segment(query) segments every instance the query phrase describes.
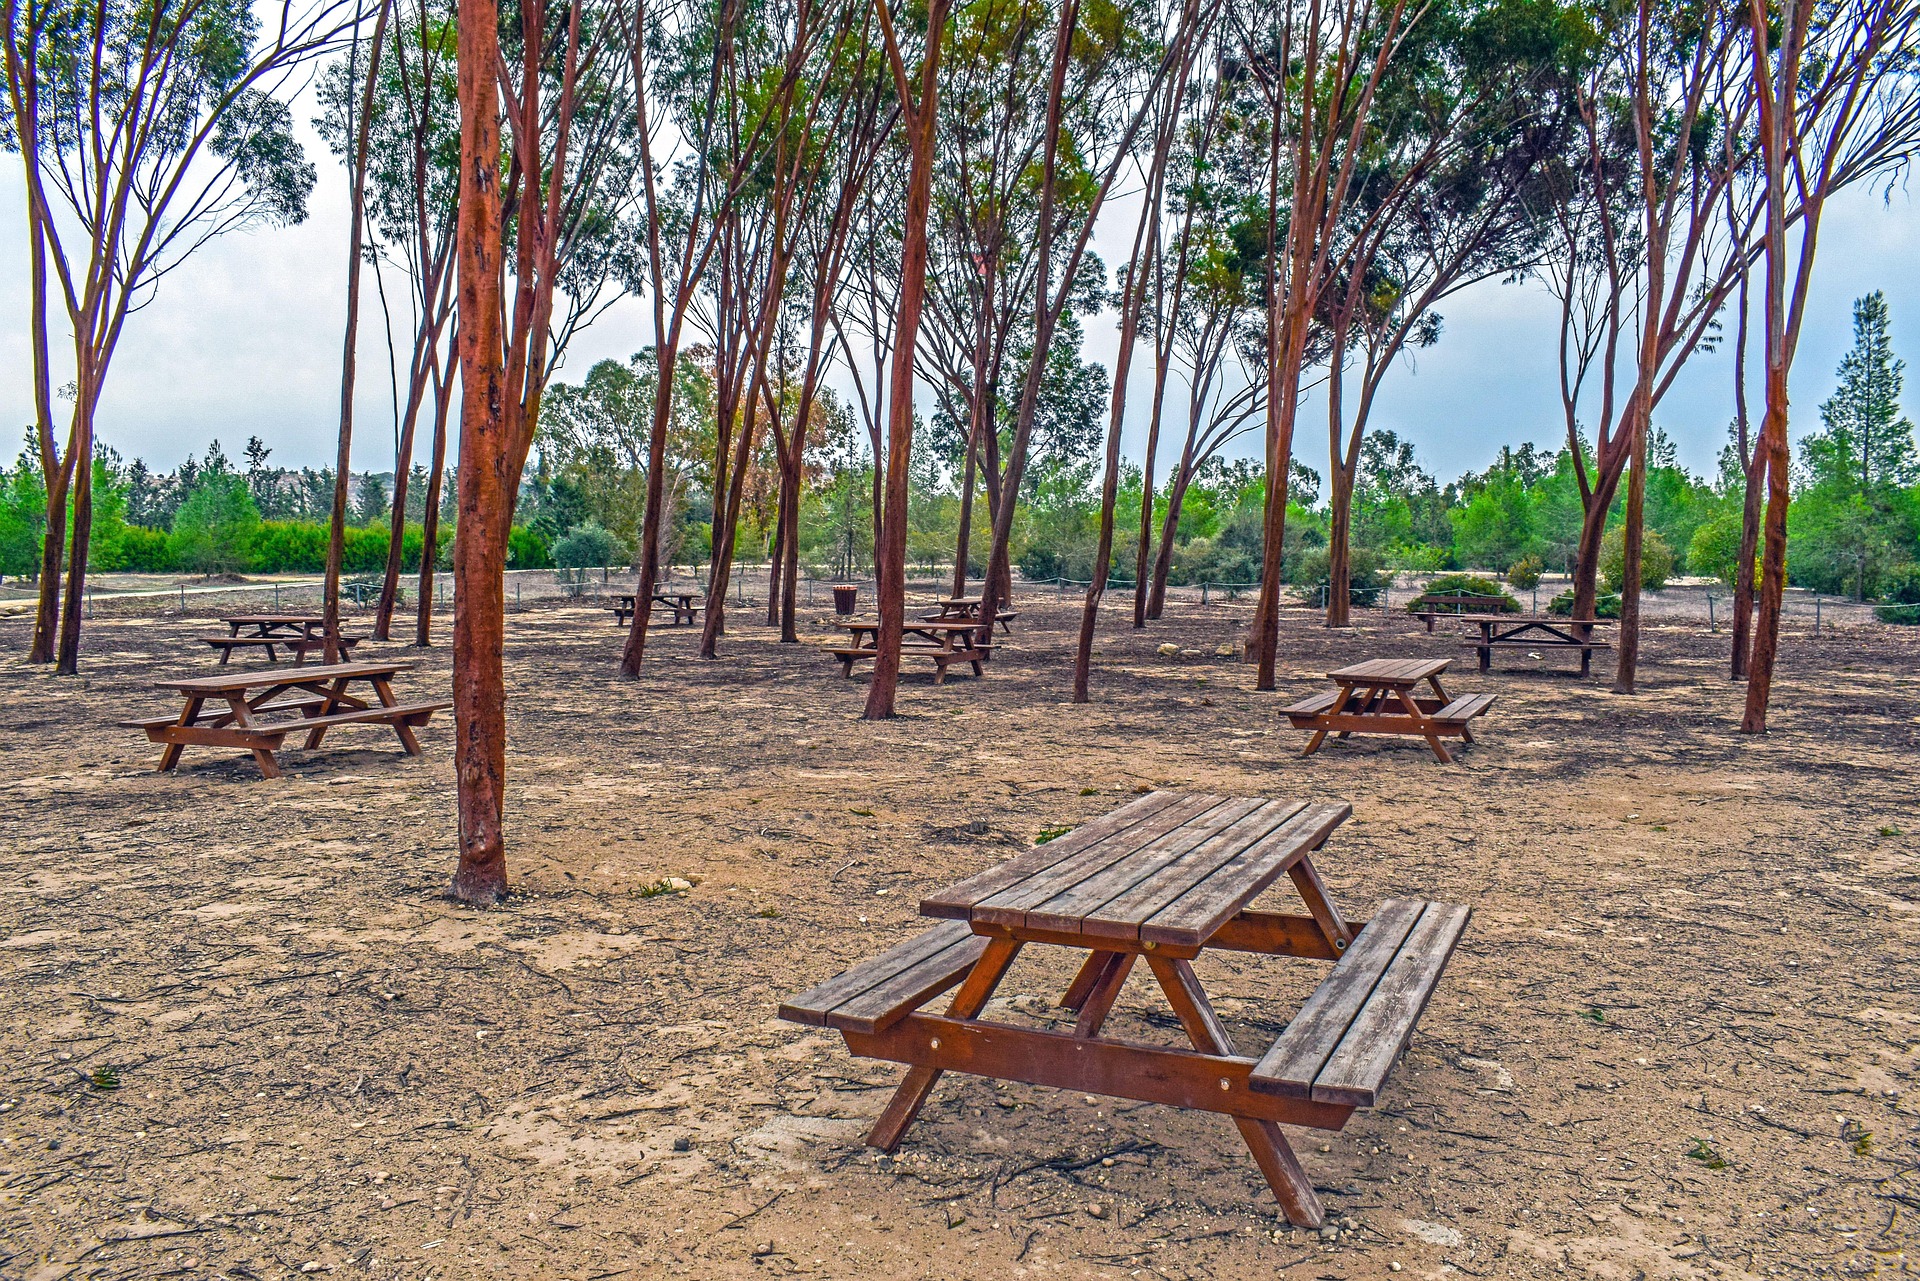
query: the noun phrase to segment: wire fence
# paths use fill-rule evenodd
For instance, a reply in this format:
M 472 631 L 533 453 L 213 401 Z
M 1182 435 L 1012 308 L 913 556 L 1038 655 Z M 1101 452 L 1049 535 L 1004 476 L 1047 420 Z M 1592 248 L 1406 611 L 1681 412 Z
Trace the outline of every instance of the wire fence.
M 87 614 L 168 613 L 318 612 L 322 606 L 322 583 L 318 576 L 249 582 L 171 580 L 157 576 L 106 575 L 88 584 Z M 506 571 L 503 588 L 509 610 L 609 604 L 614 596 L 633 592 L 635 571 L 624 566 Z M 1789 588 L 1782 606 L 1787 624 L 1819 634 L 1828 628 L 1883 624 L 1920 625 L 1920 602 L 1877 604 Z M 1642 619 L 1650 625 L 1700 624 L 1717 633 L 1731 626 L 1732 593 L 1718 582 L 1691 580 L 1642 596 Z M 1216 610 L 1250 609 L 1260 590 L 1257 582 L 1208 582 L 1166 585 L 1164 598 L 1166 608 Z M 1356 626 L 1398 615 L 1425 590 L 1425 579 L 1405 575 L 1384 587 L 1355 593 L 1350 614 Z M 854 587 L 856 601 L 870 607 L 875 586 L 872 576 L 840 579 L 819 576 L 803 569 L 797 579 L 799 605 L 808 609 L 833 606 L 832 587 Z M 728 583 L 727 602 L 733 610 L 765 606 L 769 584 L 768 565 L 736 565 Z M 355 613 L 376 609 L 381 586 L 379 575 L 359 575 L 342 583 L 343 605 Z M 916 596 L 946 596 L 954 586 L 950 569 L 921 567 L 909 572 L 908 591 Z M 1508 589 L 1526 610 L 1537 614 L 1570 584 L 1556 577 L 1529 589 Z M 1325 611 L 1328 587 L 1286 587 L 1282 607 L 1291 612 Z M 0 597 L 0 618 L 32 613 L 32 586 L 13 579 Z M 1065 597 L 1083 595 L 1090 583 L 1074 579 L 1020 580 L 1020 590 Z M 694 571 L 683 567 L 661 578 L 660 590 L 705 593 L 703 566 Z M 1109 578 L 1105 608 L 1132 610 L 1133 578 Z M 451 609 L 453 575 L 440 571 L 431 578 L 434 613 Z M 420 580 L 416 573 L 401 578 L 399 609 L 414 613 Z M 978 577 L 969 577 L 966 591 L 978 592 Z

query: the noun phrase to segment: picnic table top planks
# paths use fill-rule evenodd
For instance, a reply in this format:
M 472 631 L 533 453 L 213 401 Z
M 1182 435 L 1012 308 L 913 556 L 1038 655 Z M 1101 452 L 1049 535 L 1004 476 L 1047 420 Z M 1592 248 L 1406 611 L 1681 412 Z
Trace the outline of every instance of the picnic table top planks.
M 176 690 L 188 694 L 220 695 L 267 685 L 293 686 L 333 680 L 384 678 L 414 668 L 412 661 L 356 662 L 288 668 L 257 668 L 204 676 L 198 676 L 155 681 L 156 687 Z
M 921 914 L 988 926 L 1084 937 L 1088 946 L 1127 942 L 1197 948 L 1302 857 L 1320 845 L 1353 812 L 1347 803 L 1303 803 L 1155 792 L 1008 863 L 922 899 Z
M 1411 685 L 1434 677 L 1444 672 L 1450 664 L 1451 659 L 1372 659 L 1330 671 L 1327 678 L 1339 683 L 1392 685 L 1399 684 Z

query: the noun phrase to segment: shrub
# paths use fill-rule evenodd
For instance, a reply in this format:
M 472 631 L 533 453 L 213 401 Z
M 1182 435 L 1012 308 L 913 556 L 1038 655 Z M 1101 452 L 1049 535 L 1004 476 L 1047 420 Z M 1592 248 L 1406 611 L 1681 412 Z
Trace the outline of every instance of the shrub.
M 1522 557 L 1511 566 L 1507 573 L 1508 582 L 1514 587 L 1523 590 L 1530 590 L 1538 586 L 1544 569 L 1544 563 L 1539 555 L 1529 554 Z
M 122 531 L 119 542 L 123 560 L 122 567 L 126 572 L 141 573 L 163 573 L 176 571 L 178 567 L 166 532 L 145 526 L 129 525 Z
M 231 573 L 248 568 L 252 540 L 262 521 L 243 477 L 218 473 L 203 476 L 174 517 L 171 540 L 173 554 L 180 568 L 202 574 Z
M 1640 583 L 1643 590 L 1660 591 L 1673 574 L 1675 559 L 1671 548 L 1657 530 L 1647 526 L 1643 532 Z M 1609 592 L 1618 593 L 1624 587 L 1625 527 L 1616 527 L 1605 535 L 1601 552 L 1600 573 L 1602 581 Z
M 1739 550 L 1742 533 L 1742 520 L 1739 512 L 1730 512 L 1713 517 L 1696 528 L 1688 546 L 1687 563 L 1691 574 L 1717 576 L 1729 589 L 1736 585 Z M 1759 577 L 1756 569 L 1755 582 Z
M 618 538 L 595 520 L 590 518 L 566 533 L 553 543 L 551 553 L 555 565 L 564 568 L 602 567 L 626 564 L 629 554 Z
M 1618 619 L 1621 613 L 1621 598 L 1618 594 L 1602 593 L 1597 596 L 1594 614 L 1596 618 Z M 1574 597 L 1574 591 L 1570 588 L 1554 597 L 1548 606 L 1548 613 L 1560 616 L 1570 615 Z
M 1487 602 L 1488 611 L 1504 613 L 1519 612 L 1520 607 L 1517 601 L 1497 583 L 1490 579 L 1466 573 L 1452 573 L 1439 576 L 1429 582 L 1420 597 L 1416 597 L 1407 607 L 1410 612 L 1421 607 L 1421 603 L 1427 596 L 1458 595 L 1473 595 L 1494 598 Z
M 1349 583 L 1351 603 L 1364 606 L 1376 605 L 1382 592 L 1390 580 L 1381 570 L 1381 561 L 1378 553 L 1369 548 L 1352 547 L 1349 554 Z M 1304 550 L 1294 562 L 1288 578 L 1292 583 L 1312 587 L 1330 587 L 1330 556 L 1325 546 Z
M 515 526 L 510 531 L 508 543 L 507 565 L 509 569 L 532 569 L 553 567 L 550 545 L 546 539 L 536 531 L 523 526 Z
M 318 573 L 324 571 L 329 533 L 326 526 L 315 522 L 293 521 L 267 521 L 257 530 L 253 541 L 249 564 L 256 573 Z
M 1885 622 L 1911 625 L 1920 624 L 1920 565 L 1908 564 L 1896 568 L 1887 575 L 1884 591 L 1885 603 L 1875 608 L 1876 617 Z

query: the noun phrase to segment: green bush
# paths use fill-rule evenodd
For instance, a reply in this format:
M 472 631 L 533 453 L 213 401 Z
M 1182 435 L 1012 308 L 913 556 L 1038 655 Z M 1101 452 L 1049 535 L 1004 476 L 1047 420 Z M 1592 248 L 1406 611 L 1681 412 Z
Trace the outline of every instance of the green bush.
M 1620 617 L 1622 605 L 1621 598 L 1618 594 L 1602 593 L 1597 596 L 1594 614 L 1595 618 L 1616 619 Z M 1549 601 L 1548 613 L 1564 617 L 1570 615 L 1574 597 L 1574 591 L 1570 588 Z
M 144 526 L 130 525 L 121 532 L 119 543 L 122 555 L 122 570 L 134 573 L 164 573 L 178 571 L 178 564 L 174 557 L 168 534 L 164 531 Z
M 1349 554 L 1349 579 L 1350 599 L 1352 604 L 1370 607 L 1378 604 L 1380 595 L 1391 580 L 1382 572 L 1380 554 L 1368 548 L 1352 547 Z M 1288 580 L 1299 585 L 1321 588 L 1330 586 L 1330 556 L 1327 548 L 1323 546 L 1304 550 L 1294 562 Z
M 1510 567 L 1507 573 L 1508 582 L 1514 587 L 1523 590 L 1530 590 L 1538 586 L 1544 569 L 1544 563 L 1539 555 L 1529 554 L 1523 556 Z
M 1420 596 L 1408 604 L 1407 609 L 1412 612 L 1422 607 L 1422 602 L 1427 596 L 1468 595 L 1492 597 L 1487 603 L 1488 612 L 1511 613 L 1520 611 L 1519 603 L 1495 581 L 1481 576 L 1464 573 L 1452 573 L 1439 576 L 1429 582 Z
M 1687 554 L 1687 564 L 1692 574 L 1717 576 L 1729 588 L 1735 587 L 1742 532 L 1742 515 L 1738 512 L 1728 512 L 1713 517 L 1697 527 L 1690 541 Z M 1759 578 L 1756 559 L 1755 582 Z
M 1675 560 L 1672 550 L 1660 532 L 1649 527 L 1643 531 L 1640 577 L 1642 590 L 1658 591 L 1664 588 L 1673 572 Z M 1619 593 L 1624 587 L 1625 527 L 1616 527 L 1605 535 L 1601 551 L 1600 574 L 1602 581 L 1609 592 Z
M 1920 565 L 1910 563 L 1896 568 L 1887 575 L 1884 587 L 1884 603 L 1875 608 L 1876 617 L 1885 622 L 1911 625 L 1920 624 Z
M 547 539 L 536 531 L 523 526 L 516 526 L 511 529 L 508 542 L 507 565 L 509 569 L 553 568 L 550 545 Z
M 563 535 L 552 544 L 551 553 L 554 563 L 561 568 L 594 568 L 625 564 L 630 557 L 618 538 L 598 522 L 590 518 Z
M 205 474 L 174 516 L 171 540 L 173 557 L 181 569 L 202 574 L 234 573 L 248 567 L 252 539 L 263 523 L 243 477 L 226 473 Z

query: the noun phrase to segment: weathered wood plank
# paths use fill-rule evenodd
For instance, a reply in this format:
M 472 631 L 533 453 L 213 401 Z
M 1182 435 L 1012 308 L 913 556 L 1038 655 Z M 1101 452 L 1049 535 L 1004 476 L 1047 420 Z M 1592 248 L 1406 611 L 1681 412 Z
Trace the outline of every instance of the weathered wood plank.
M 1427 906 L 1423 901 L 1387 900 L 1377 913 L 1259 1062 L 1250 1077 L 1253 1089 L 1290 1098 L 1311 1099 L 1313 1083 Z
M 974 904 L 1022 881 L 1072 853 L 1085 848 L 1144 819 L 1182 799 L 1179 793 L 1155 791 L 1137 797 L 1115 810 L 1089 821 L 1055 840 L 922 899 L 919 911 L 929 917 L 966 919 Z
M 1139 938 L 1144 942 L 1187 945 L 1204 943 L 1214 931 L 1254 899 L 1303 856 L 1318 848 L 1352 813 L 1350 804 L 1321 802 L 1307 807 L 1266 837 L 1183 885 L 1171 880 L 1167 887 L 1170 891 L 1153 913 L 1140 912 Z
M 1389 1072 L 1406 1045 L 1471 915 L 1467 906 L 1430 903 L 1315 1079 L 1311 1095 L 1316 1101 L 1372 1107 Z
M 827 1027 L 871 1033 L 882 1030 L 927 1001 L 961 982 L 990 943 L 985 937 L 970 934 L 941 951 L 902 970 L 831 1010 L 826 1016 Z
M 1105 905 L 1164 874 L 1171 867 L 1205 859 L 1221 850 L 1241 848 L 1261 838 L 1303 807 L 1304 803 L 1237 798 L 1161 836 L 1052 897 L 1027 909 L 1023 925 L 1074 932 L 1088 916 L 1108 916 Z
M 901 971 L 969 937 L 971 933 L 962 922 L 938 925 L 783 1002 L 778 1009 L 778 1016 L 789 1021 L 821 1026 L 829 1012 Z
M 1162 835 L 1175 830 L 1230 799 L 1213 795 L 1178 795 L 1170 805 L 1065 854 L 1016 883 L 974 903 L 971 914 L 973 921 L 1023 925 L 1025 909 L 1076 883 Z
M 1018 1027 L 1006 1024 L 914 1013 L 880 1034 L 844 1033 L 850 1051 L 856 1055 L 1081 1092 L 1332 1130 L 1342 1128 L 1353 1109 L 1253 1091 L 1246 1086 L 1254 1061 L 1246 1057 L 1207 1055 L 1192 1051 Z

